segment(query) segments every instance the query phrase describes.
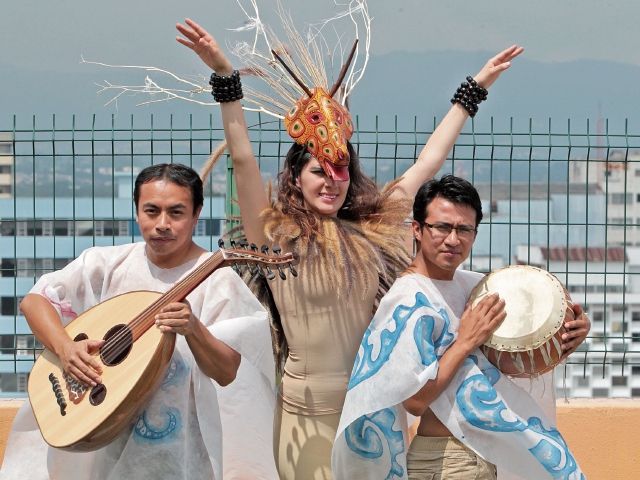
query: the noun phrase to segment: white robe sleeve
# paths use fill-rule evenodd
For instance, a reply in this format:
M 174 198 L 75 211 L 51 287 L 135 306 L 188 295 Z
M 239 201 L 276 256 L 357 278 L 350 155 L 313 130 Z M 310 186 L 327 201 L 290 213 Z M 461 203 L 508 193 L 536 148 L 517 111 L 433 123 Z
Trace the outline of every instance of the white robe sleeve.
M 62 322 L 65 326 L 80 314 L 100 302 L 104 272 L 106 261 L 98 249 L 88 249 L 62 270 L 43 275 L 28 293 L 41 295 L 49 301 L 59 314 Z M 12 479 L 27 478 L 35 480 L 46 480 L 51 479 L 47 464 L 50 449 L 43 439 L 39 429 L 29 402 L 27 398 L 14 419 L 7 443 L 3 465 L 0 475 L 0 479 Z M 90 457 L 83 455 L 77 455 L 78 468 L 83 468 L 85 459 Z
M 414 395 L 425 383 L 437 377 L 438 367 L 437 359 L 453 341 L 457 325 L 452 326 L 445 311 L 433 305 L 410 279 L 402 279 L 402 288 L 392 288 L 383 299 L 361 344 L 352 373 L 332 455 L 332 471 L 336 479 L 406 478 L 406 453 L 408 449 L 407 417 L 401 402 Z
M 255 478 L 260 479 L 278 479 L 273 458 L 273 415 L 275 404 L 275 366 L 272 352 L 270 330 L 267 313 L 236 273 L 231 268 L 224 268 L 214 273 L 211 278 L 188 297 L 196 313 L 196 306 L 200 319 L 213 335 L 238 352 L 243 357 L 235 380 L 229 386 L 221 387 L 212 380 L 207 378 L 200 372 L 200 381 L 196 381 L 196 404 L 199 411 L 211 408 L 211 393 L 208 387 L 212 384 L 217 392 L 223 435 L 223 462 L 225 479 Z M 205 445 L 211 445 L 214 440 L 205 438 Z M 205 431 L 213 430 L 213 425 L 211 429 L 202 428 L 204 438 Z
M 214 273 L 188 297 L 194 313 L 215 336 L 239 352 L 243 358 L 236 380 L 223 389 L 200 371 L 188 351 L 173 356 L 189 363 L 180 375 L 190 380 L 179 385 L 170 382 L 155 395 L 148 413 L 152 414 L 155 407 L 171 400 L 182 406 L 182 419 L 195 418 L 217 480 L 239 478 L 277 479 L 272 451 L 272 422 L 275 399 L 274 386 L 274 367 L 267 314 L 238 276 L 230 269 L 224 268 Z M 32 292 L 45 296 L 59 312 L 64 324 L 101 301 L 118 294 L 137 289 L 166 291 L 177 278 L 161 280 L 171 274 L 154 269 L 151 273 L 142 243 L 104 249 L 89 249 L 63 270 L 46 275 L 34 286 Z M 152 445 L 143 442 L 133 433 L 124 435 L 111 445 L 95 452 L 80 454 L 56 451 L 45 445 L 27 400 L 13 423 L 0 479 L 52 479 L 73 477 L 78 479 L 109 478 L 148 478 L 142 463 L 136 461 L 140 451 L 148 452 Z M 189 452 L 188 440 L 180 444 L 165 443 L 158 448 Z M 191 416 L 188 405 L 190 384 L 192 386 L 197 416 Z M 161 425 L 162 415 L 149 420 L 156 426 Z M 189 478 L 205 478 L 190 470 Z M 190 433 L 192 426 L 185 423 L 182 431 Z M 137 471 L 135 475 L 119 476 L 125 472 Z M 181 467 L 171 464 L 174 470 Z
M 84 250 L 81 255 L 61 270 L 43 275 L 28 293 L 38 294 L 46 298 L 58 312 L 62 322 L 65 326 L 76 317 L 102 301 L 102 291 L 105 268 L 107 261 L 98 248 Z
M 460 321 L 444 302 L 438 290 L 429 282 L 403 278 L 397 281 L 382 302 L 362 342 L 351 377 L 344 408 L 332 455 L 332 470 L 336 480 L 380 478 L 392 479 L 407 478 L 406 463 L 407 442 L 405 416 L 401 403 L 413 395 L 430 380 L 436 377 L 438 360 L 456 339 Z M 443 393 L 429 405 L 431 410 L 455 437 L 488 461 L 530 479 L 549 479 L 582 480 L 584 476 L 564 440 L 528 393 L 515 385 L 486 360 L 479 349 L 474 349 Z

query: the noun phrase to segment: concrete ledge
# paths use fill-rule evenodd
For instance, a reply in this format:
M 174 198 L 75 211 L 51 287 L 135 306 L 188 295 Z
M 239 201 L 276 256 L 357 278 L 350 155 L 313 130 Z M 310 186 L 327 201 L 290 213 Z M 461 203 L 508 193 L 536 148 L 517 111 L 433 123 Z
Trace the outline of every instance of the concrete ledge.
M 588 480 L 637 479 L 640 469 L 640 399 L 571 399 L 568 404 L 563 400 L 557 400 L 557 416 L 558 428 L 567 442 Z M 25 399 L 0 399 L 0 462 L 2 461 L 10 428 L 16 414 Z
M 640 399 L 571 399 L 568 404 L 561 400 L 557 400 L 557 421 L 559 429 L 580 465 L 586 477 L 590 480 L 605 480 L 638 478 L 640 470 Z
M 15 416 L 18 410 L 23 403 L 25 399 L 0 399 L 0 465 L 3 459 L 6 447 L 9 432 Z

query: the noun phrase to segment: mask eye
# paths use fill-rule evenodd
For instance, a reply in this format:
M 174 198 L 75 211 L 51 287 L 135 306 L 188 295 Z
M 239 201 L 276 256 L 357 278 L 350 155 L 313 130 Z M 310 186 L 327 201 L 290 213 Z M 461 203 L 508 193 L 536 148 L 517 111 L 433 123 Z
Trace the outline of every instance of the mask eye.
M 315 112 L 310 114 L 306 117 L 308 122 L 312 125 L 316 125 L 324 121 L 325 119 L 324 115 L 318 112 Z

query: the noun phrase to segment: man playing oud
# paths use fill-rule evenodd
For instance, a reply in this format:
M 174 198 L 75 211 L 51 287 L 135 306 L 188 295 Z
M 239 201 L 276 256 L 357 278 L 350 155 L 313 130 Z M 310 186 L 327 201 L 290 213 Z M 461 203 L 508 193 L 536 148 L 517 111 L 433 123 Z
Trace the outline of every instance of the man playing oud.
M 496 480 L 496 465 L 532 480 L 559 478 L 581 480 L 582 473 L 562 437 L 531 396 L 491 365 L 478 348 L 504 319 L 509 306 L 495 294 L 487 295 L 472 309 L 467 303 L 472 289 L 482 278 L 482 274 L 458 269 L 470 253 L 482 215 L 481 201 L 475 188 L 468 181 L 448 174 L 439 180 L 431 180 L 420 188 L 414 201 L 412 231 L 417 243 L 417 253 L 413 262 L 394 284 L 383 299 L 362 342 L 352 373 L 332 458 L 335 479 L 406 478 L 413 480 L 467 479 Z M 580 307 L 575 306 L 576 320 L 568 323 L 562 347 L 566 356 L 585 339 L 590 323 Z M 406 410 L 420 418 L 417 434 L 408 447 Z
M 132 427 L 107 446 L 90 453 L 72 453 L 47 447 L 38 430 L 29 402 L 25 402 L 14 421 L 0 479 L 130 479 L 141 478 L 184 479 L 223 479 L 222 433 L 224 432 L 224 478 L 276 478 L 271 455 L 274 370 L 267 314 L 233 269 L 217 269 L 181 302 L 169 303 L 155 317 L 155 327 L 166 333 L 178 334 L 175 349 L 166 375 L 151 401 Z M 145 168 L 136 178 L 134 194 L 137 222 L 144 242 L 108 247 L 89 248 L 62 270 L 42 276 L 20 306 L 36 338 L 60 359 L 64 370 L 72 380 L 62 383 L 90 388 L 101 383 L 102 368 L 95 357 L 105 340 L 93 339 L 73 341 L 63 327 L 79 315 L 106 300 L 121 294 L 139 290 L 165 292 L 212 255 L 193 242 L 192 234 L 203 205 L 203 184 L 194 169 L 178 164 L 160 164 Z

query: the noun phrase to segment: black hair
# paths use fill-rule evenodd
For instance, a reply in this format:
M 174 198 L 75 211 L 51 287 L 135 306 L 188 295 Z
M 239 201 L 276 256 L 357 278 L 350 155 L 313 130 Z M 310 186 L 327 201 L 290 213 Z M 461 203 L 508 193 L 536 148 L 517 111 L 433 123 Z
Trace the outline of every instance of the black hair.
M 193 213 L 195 214 L 198 208 L 202 206 L 204 202 L 203 183 L 197 172 L 193 169 L 185 165 L 177 163 L 168 164 L 164 163 L 149 166 L 142 170 L 138 175 L 135 182 L 134 193 L 134 202 L 137 212 L 140 193 L 140 187 L 145 184 L 155 180 L 164 180 L 182 187 L 189 187 L 193 204 Z
M 413 219 L 419 223 L 423 223 L 427 215 L 427 207 L 435 198 L 439 197 L 447 200 L 455 204 L 467 205 L 473 208 L 476 214 L 476 227 L 479 225 L 483 217 L 481 200 L 477 191 L 471 183 L 459 177 L 450 174 L 442 176 L 439 180 L 433 179 L 426 182 L 420 187 L 414 199 L 413 212 Z

